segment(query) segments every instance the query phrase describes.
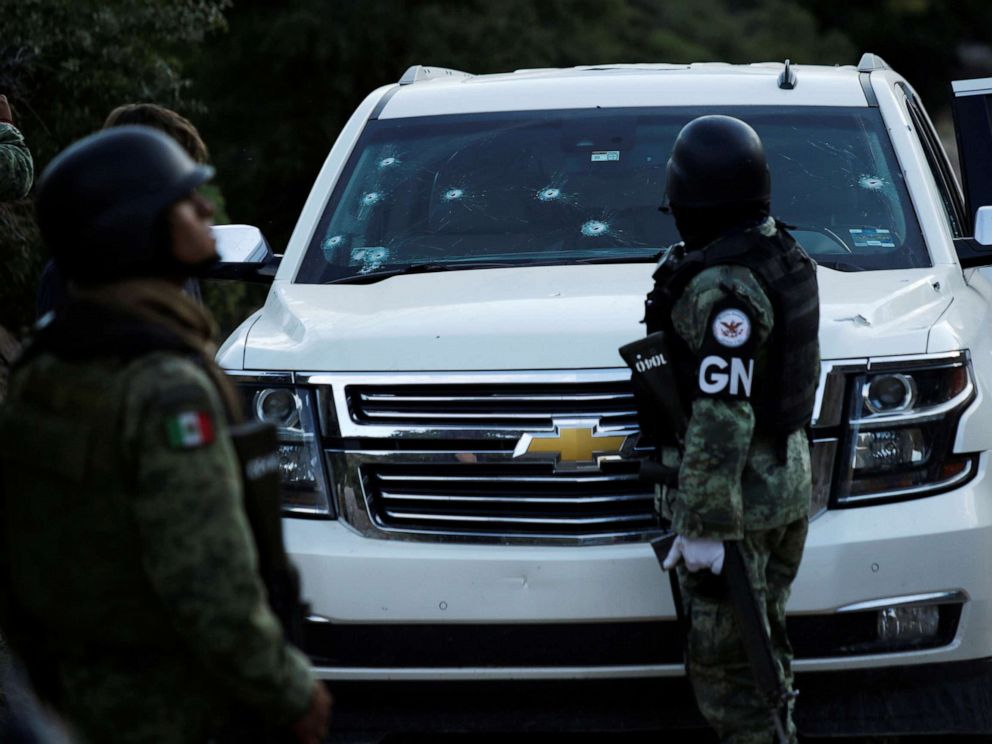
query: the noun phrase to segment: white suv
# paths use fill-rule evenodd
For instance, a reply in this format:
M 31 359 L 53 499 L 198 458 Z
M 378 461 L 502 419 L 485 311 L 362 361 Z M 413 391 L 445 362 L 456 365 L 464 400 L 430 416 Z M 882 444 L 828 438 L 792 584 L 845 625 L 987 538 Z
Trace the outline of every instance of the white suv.
M 769 152 L 775 213 L 819 264 L 823 369 L 812 429 L 815 484 L 806 552 L 788 609 L 800 689 L 799 723 L 806 732 L 992 731 L 992 483 L 988 471 L 992 439 L 990 314 L 992 254 L 971 237 L 978 206 L 992 203 L 987 80 L 956 84 L 960 147 L 969 199 L 965 200 L 926 113 L 908 83 L 870 53 L 855 68 L 771 64 L 615 65 L 480 75 L 420 66 L 368 96 L 342 130 L 314 184 L 264 305 L 225 342 L 218 359 L 243 388 L 257 415 L 280 426 L 286 537 L 313 609 L 305 644 L 320 677 L 338 682 L 456 682 L 435 698 L 440 707 L 456 692 L 478 699 L 485 680 L 540 681 L 543 690 L 573 679 L 685 689 L 681 647 L 669 588 L 646 541 L 660 529 L 650 486 L 637 478 L 638 438 L 628 376 L 616 348 L 642 335 L 643 302 L 659 252 L 678 238 L 671 218 L 659 212 L 666 160 L 678 129 L 701 113 L 729 113 L 754 125 Z M 685 710 L 661 714 L 661 698 L 648 696 L 647 713 L 674 725 Z

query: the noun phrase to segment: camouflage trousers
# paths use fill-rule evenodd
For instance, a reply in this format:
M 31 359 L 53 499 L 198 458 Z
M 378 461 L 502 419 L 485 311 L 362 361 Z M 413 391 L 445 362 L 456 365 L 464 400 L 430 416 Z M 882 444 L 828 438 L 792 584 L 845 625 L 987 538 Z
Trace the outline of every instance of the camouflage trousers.
M 688 670 L 700 711 L 725 744 L 768 744 L 774 740 L 769 714 L 758 694 L 732 608 L 722 588 L 723 579 L 705 571 L 689 574 L 682 564 L 679 574 L 689 627 L 688 642 Z M 758 601 L 766 606 L 768 630 L 781 676 L 791 690 L 792 680 L 792 650 L 786 634 L 785 606 L 802 557 L 809 521 L 804 517 L 782 527 L 745 533 L 741 547 Z M 790 740 L 795 741 L 796 733 L 790 708 L 788 721 Z

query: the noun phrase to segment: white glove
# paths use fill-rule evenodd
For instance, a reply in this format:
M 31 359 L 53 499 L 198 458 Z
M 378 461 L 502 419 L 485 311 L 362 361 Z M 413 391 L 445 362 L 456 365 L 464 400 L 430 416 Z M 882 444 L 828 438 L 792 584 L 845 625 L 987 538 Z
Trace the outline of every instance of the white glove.
M 668 554 L 663 563 L 664 570 L 672 570 L 683 558 L 689 572 L 696 572 L 708 568 L 714 575 L 719 575 L 722 570 L 725 553 L 723 541 L 714 539 L 684 537 L 680 535 L 676 537 Z

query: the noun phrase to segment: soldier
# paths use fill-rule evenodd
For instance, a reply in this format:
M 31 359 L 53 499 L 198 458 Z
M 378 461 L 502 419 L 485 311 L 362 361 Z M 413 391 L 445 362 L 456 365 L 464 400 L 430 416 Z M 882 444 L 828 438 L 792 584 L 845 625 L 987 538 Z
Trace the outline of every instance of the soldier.
M 666 201 L 683 241 L 670 249 L 654 274 L 655 285 L 646 302 L 647 332 L 664 331 L 678 388 L 688 419 L 680 451 L 663 450 L 662 461 L 677 468 L 677 487 L 664 490 L 661 507 L 678 536 L 665 562 L 666 570 L 677 566 L 689 624 L 686 663 L 700 709 L 724 742 L 767 744 L 774 736 L 766 702 L 759 696 L 722 580 L 725 541 L 739 541 L 759 605 L 766 607 L 771 640 L 783 683 L 791 690 L 791 650 L 786 634 L 784 608 L 801 560 L 807 529 L 811 474 L 806 428 L 810 420 L 819 370 L 818 301 L 815 266 L 782 225 L 770 216 L 770 176 L 760 138 L 748 124 L 727 116 L 703 116 L 687 124 L 678 135 L 667 168 Z M 791 741 L 797 736 L 789 712 L 787 728 Z
M 104 129 L 127 125 L 144 125 L 160 130 L 177 141 L 197 164 L 207 164 L 209 159 L 207 147 L 195 126 L 187 119 L 171 109 L 152 103 L 134 103 L 117 106 L 108 115 L 103 125 Z M 39 280 L 36 296 L 36 320 L 65 302 L 69 296 L 65 279 L 54 261 L 50 260 L 45 265 Z M 199 283 L 191 277 L 183 287 L 195 300 L 202 300 Z
M 174 140 L 148 127 L 128 126 L 102 131 L 74 144 L 55 159 L 43 174 L 37 199 L 38 223 L 61 271 L 72 283 L 69 303 L 38 331 L 12 373 L 10 401 L 0 415 L 0 583 L 0 624 L 42 695 L 90 742 L 205 742 L 236 710 L 246 710 L 312 744 L 325 736 L 330 702 L 322 684 L 314 681 L 305 657 L 285 642 L 280 624 L 267 605 L 250 530 L 241 501 L 243 484 L 229 428 L 240 418 L 239 399 L 213 360 L 212 319 L 180 289 L 184 280 L 218 259 L 210 227 L 211 205 L 194 190 L 212 176 L 212 168 L 195 164 Z
M 9 103 L 5 95 L 0 95 L 0 202 L 13 201 L 23 198 L 27 195 L 32 185 L 34 172 L 32 156 L 25 143 L 23 136 L 14 124 Z

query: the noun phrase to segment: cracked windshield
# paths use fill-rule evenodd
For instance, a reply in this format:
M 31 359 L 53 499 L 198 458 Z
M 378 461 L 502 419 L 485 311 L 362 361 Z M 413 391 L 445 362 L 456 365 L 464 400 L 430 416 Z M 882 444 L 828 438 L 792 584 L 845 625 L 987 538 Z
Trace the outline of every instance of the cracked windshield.
M 370 121 L 321 220 L 296 280 L 301 283 L 363 282 L 407 271 L 600 262 L 651 261 L 678 239 L 672 217 L 657 210 L 663 195 L 666 160 L 679 129 L 695 116 L 717 112 L 743 118 L 758 131 L 768 152 L 773 184 L 772 213 L 792 227 L 792 232 L 819 265 L 843 271 L 913 268 L 931 265 L 901 174 L 877 109 L 798 107 L 789 112 L 755 107 L 709 109 L 656 109 L 493 113 Z

